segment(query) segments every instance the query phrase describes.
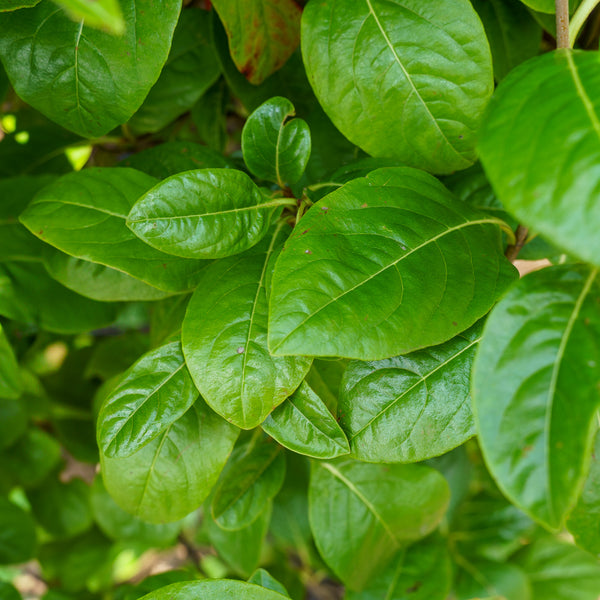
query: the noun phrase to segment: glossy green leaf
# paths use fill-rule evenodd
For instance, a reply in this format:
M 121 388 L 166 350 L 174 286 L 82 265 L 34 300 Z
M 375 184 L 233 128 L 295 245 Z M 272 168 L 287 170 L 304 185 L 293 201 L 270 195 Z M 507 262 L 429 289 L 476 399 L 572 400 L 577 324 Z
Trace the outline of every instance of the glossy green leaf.
M 351 361 L 344 375 L 338 410 L 341 427 L 348 434 L 353 457 L 372 462 L 418 462 L 447 452 L 463 443 L 475 434 L 471 409 L 470 386 L 470 374 L 477 346 L 481 338 L 481 324 L 479 323 L 444 344 L 409 354 L 375 362 Z
M 546 537 L 535 542 L 519 557 L 519 562 L 531 581 L 532 595 L 533 600 L 596 600 L 600 594 L 600 568 L 597 558 L 578 548 L 550 537 Z
M 18 9 L 32 7 L 39 3 L 41 0 L 0 0 L 0 12 L 17 10 Z
M 123 272 L 104 265 L 71 256 L 45 244 L 44 257 L 44 266 L 51 277 L 66 287 L 81 295 L 91 299 L 103 302 L 129 301 L 149 301 L 161 299 L 172 294 L 151 286 Z
M 207 580 L 194 582 L 176 583 L 144 596 L 144 600 L 192 600 L 222 600 L 231 598 L 237 600 L 281 600 L 286 597 L 278 593 L 253 584 L 240 581 L 228 580 Z
M 542 39 L 542 30 L 528 11 L 519 0 L 470 0 L 482 21 L 491 48 L 495 80 L 501 80 L 515 67 L 526 60 L 535 56 L 539 53 Z
M 188 411 L 158 436 L 128 458 L 109 458 L 101 453 L 102 472 L 106 488 L 117 504 L 126 511 L 146 521 L 153 523 L 162 523 L 179 520 L 197 508 L 209 494 L 226 462 L 238 435 L 238 430 L 212 412 L 199 398 Z
M 600 362 L 600 321 L 597 310 L 600 294 L 596 271 L 585 267 L 559 266 L 531 273 L 519 281 L 495 308 L 486 324 L 473 372 L 473 406 L 480 444 L 488 467 L 505 495 L 535 519 L 552 528 L 560 528 L 566 514 L 574 505 L 582 485 L 592 442 L 591 435 L 598 406 L 598 366 Z
M 446 600 L 452 580 L 452 565 L 444 538 L 434 536 L 403 549 L 380 576 L 374 578 L 362 592 L 349 592 L 346 597 L 351 600 Z
M 261 568 L 256 570 L 248 580 L 248 582 L 277 592 L 289 598 L 289 595 L 285 587 L 265 570 Z
M 263 511 L 254 522 L 244 528 L 233 531 L 229 531 L 221 528 L 211 519 L 207 519 L 208 536 L 218 555 L 226 561 L 236 573 L 246 578 L 258 567 L 272 512 L 272 505 L 270 501 L 263 507 Z
M 25 404 L 21 399 L 11 398 L 0 396 L 0 451 L 14 444 L 25 431 L 27 426 L 28 416 L 26 410 Z M 2 367 L 2 363 L 0 363 L 0 370 Z
M 128 457 L 147 444 L 186 413 L 198 397 L 198 393 L 186 366 L 179 342 L 173 342 L 146 353 L 124 374 L 117 386 L 104 402 L 98 420 L 98 445 L 106 457 Z
M 203 168 L 225 168 L 231 165 L 229 161 L 220 154 L 200 144 L 189 142 L 174 141 L 165 143 L 149 148 L 131 156 L 119 163 L 119 166 L 131 167 L 161 180 L 181 172 Z
M 0 565 L 16 563 L 22 563 L 33 557 L 36 547 L 36 537 L 35 524 L 30 514 L 26 513 L 23 509 L 8 501 L 8 500 L 0 496 Z
M 242 150 L 245 162 L 249 170 L 258 178 L 275 182 L 282 188 L 287 184 L 295 184 L 304 172 L 310 156 L 311 144 L 310 130 L 305 120 L 293 118 L 295 114 L 295 107 L 288 99 L 281 97 L 274 97 L 263 104 L 250 115 L 242 131 Z
M 264 510 L 265 506 L 279 491 L 284 481 L 286 469 L 285 456 L 280 446 L 267 439 L 249 446 L 243 453 L 233 457 L 215 490 L 211 505 L 211 514 L 217 525 L 226 530 L 239 530 L 253 523 Z
M 317 548 L 326 562 L 350 589 L 362 589 L 387 566 L 395 553 L 404 545 L 424 537 L 438 525 L 447 507 L 449 496 L 448 484 L 436 470 L 420 465 L 373 465 L 345 459 L 332 462 L 313 462 L 309 492 L 310 521 Z
M 578 546 L 596 555 L 600 554 L 600 435 L 597 433 L 590 467 L 584 487 L 575 507 L 569 516 L 566 524 L 569 531 L 573 536 Z
M 83 20 L 85 26 L 107 31 L 115 35 L 122 35 L 125 31 L 126 27 L 122 12 L 120 7 L 119 0 L 54 0 L 55 3 L 64 8 L 74 22 Z
M 409 168 L 377 169 L 365 178 L 355 179 L 316 203 L 299 222 L 276 263 L 272 281 L 269 321 L 269 349 L 275 355 L 341 356 L 369 361 L 386 358 L 444 342 L 470 326 L 490 309 L 509 283 L 516 277 L 516 271 L 501 253 L 499 220 L 474 210 L 457 200 L 431 175 Z
M 441 4 L 403 0 L 367 0 L 350 3 L 338 0 L 309 3 L 304 12 L 302 24 L 302 51 L 309 79 L 319 101 L 333 122 L 346 137 L 373 156 L 395 157 L 403 164 L 420 168 L 436 173 L 447 173 L 468 167 L 475 159 L 475 137 L 482 113 L 493 90 L 492 64 L 488 43 L 480 20 L 468 0 L 446 0 Z
M 532 595 L 531 586 L 526 574 L 519 568 L 511 564 L 496 563 L 487 561 L 475 561 L 467 563 L 470 568 L 459 571 L 455 587 L 456 600 L 471 600 L 481 598 L 490 598 L 490 600 L 538 600 L 538 596 Z
M 86 26 L 84 20 L 77 22 L 71 20 L 64 11 L 51 2 L 42 2 L 33 9 L 0 15 L 0 26 L 4 33 L 0 40 L 0 55 L 13 86 L 22 99 L 60 125 L 83 136 L 100 136 L 128 120 L 141 104 L 156 80 L 167 57 L 173 33 L 181 7 L 180 0 L 166 0 L 151 4 L 137 0 L 122 0 L 120 4 L 126 26 L 126 34 L 117 37 Z
M 242 252 L 258 243 L 266 234 L 278 209 L 293 202 L 288 198 L 272 198 L 263 193 L 246 174 L 240 171 L 221 169 L 202 169 L 174 175 L 152 188 L 135 203 L 127 219 L 127 225 L 140 239 L 154 247 L 167 253 L 190 258 L 221 258 Z
M 249 3 L 244 0 L 214 0 L 213 4 L 227 32 L 231 56 L 238 70 L 253 84 L 258 84 L 284 64 L 298 45 L 300 38 L 300 27 L 301 7 L 293 0 L 258 0 Z
M 307 383 L 303 382 L 291 397 L 273 411 L 261 425 L 262 429 L 282 445 L 298 453 L 321 459 L 330 459 L 350 453 L 350 447 L 346 436 L 325 404 Z
M 20 379 L 19 366 L 9 341 L 0 323 L 0 398 L 13 399 L 18 398 L 22 391 L 22 384 Z
M 505 495 L 535 519 L 552 528 L 559 528 L 575 503 L 583 482 L 592 441 L 591 436 L 599 403 L 598 390 L 598 366 L 600 362 L 600 321 L 597 310 L 600 294 L 596 272 L 585 267 L 561 266 L 535 272 L 522 279 L 495 308 L 487 322 L 474 368 L 473 381 L 474 410 L 480 444 L 489 469 Z M 572 403 L 573 393 L 578 403 Z
M 239 427 L 250 429 L 260 424 L 275 407 L 283 402 L 299 385 L 310 367 L 311 359 L 306 357 L 272 357 L 267 348 L 267 307 L 265 277 L 270 255 L 284 240 L 285 231 L 282 227 L 273 230 L 269 236 L 254 248 L 243 254 L 218 261 L 208 268 L 188 306 L 182 329 L 182 342 L 185 358 L 196 385 L 209 405 L 222 416 Z
M 173 544 L 181 528 L 181 522 L 158 524 L 148 523 L 128 513 L 118 506 L 105 489 L 101 475 L 97 475 L 91 487 L 90 501 L 94 519 L 104 534 L 114 540 L 122 540 L 146 544 L 150 546 L 166 547 Z
M 597 53 L 562 50 L 531 59 L 513 72 L 499 87 L 489 107 L 480 135 L 480 154 L 487 174 L 501 202 L 521 221 L 569 252 L 589 262 L 600 265 L 600 239 L 597 233 L 600 223 L 600 207 L 594 200 L 600 180 L 599 170 L 600 150 L 597 142 L 600 129 L 600 57 Z M 560 110 L 568 105 L 569 111 Z
M 104 265 L 126 273 L 151 285 L 167 291 L 183 291 L 195 287 L 202 269 L 206 266 L 205 262 L 180 259 L 158 251 L 143 243 L 126 226 L 127 215 L 137 199 L 156 183 L 156 179 L 133 169 L 121 168 L 94 168 L 66 175 L 42 190 L 21 216 L 22 223 L 33 233 L 46 242 L 75 257 Z
M 183 11 L 175 30 L 169 55 L 158 80 L 152 88 L 142 105 L 129 121 L 128 125 L 135 134 L 140 134 L 158 131 L 189 110 L 216 80 L 221 72 L 210 38 L 210 13 L 200 9 L 189 9 Z
M 80 479 L 72 479 L 67 483 L 63 483 L 51 477 L 42 485 L 29 492 L 28 497 L 31 504 L 33 514 L 38 522 L 48 533 L 57 538 L 69 538 L 84 532 L 92 526 L 93 520 L 89 498 L 89 486 Z

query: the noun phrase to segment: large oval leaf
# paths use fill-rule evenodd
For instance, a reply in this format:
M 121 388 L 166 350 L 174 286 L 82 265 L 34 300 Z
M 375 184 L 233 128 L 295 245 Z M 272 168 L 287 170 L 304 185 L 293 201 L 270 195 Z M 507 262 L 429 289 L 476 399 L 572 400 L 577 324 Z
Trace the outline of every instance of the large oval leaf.
M 532 59 L 514 71 L 499 87 L 489 107 L 480 135 L 481 159 L 491 183 L 503 205 L 523 222 L 569 252 L 589 262 L 600 265 L 600 204 L 596 201 L 600 178 L 600 57 L 599 53 L 562 50 Z
M 153 249 L 136 237 L 126 226 L 126 218 L 136 200 L 156 183 L 156 179 L 138 171 L 126 168 L 96 168 L 68 174 L 42 190 L 21 216 L 21 220 L 30 231 L 46 242 L 73 256 L 120 270 L 151 285 L 167 291 L 183 291 L 195 287 L 201 270 L 206 266 L 205 262 L 177 258 Z
M 240 581 L 228 580 L 207 580 L 192 582 L 176 583 L 160 589 L 143 597 L 143 600 L 228 600 L 281 600 L 287 597 L 276 592 L 260 586 Z
M 481 326 L 477 324 L 467 331 L 442 345 L 385 360 L 373 362 L 351 362 L 345 372 L 339 404 L 340 423 L 348 435 L 353 455 L 359 459 L 374 462 L 417 462 L 445 453 L 461 444 L 475 433 L 470 403 L 470 373 L 477 345 L 481 338 Z
M 267 348 L 267 302 L 265 284 L 266 271 L 270 256 L 283 241 L 284 230 L 280 227 L 272 231 L 270 236 L 253 249 L 241 255 L 221 260 L 210 266 L 189 303 L 182 329 L 183 350 L 191 374 L 202 395 L 213 409 L 226 419 L 240 427 L 250 429 L 261 423 L 269 413 L 295 390 L 310 368 L 311 359 L 304 357 L 272 357 Z
M 500 241 L 499 219 L 478 212 L 456 199 L 431 175 L 409 168 L 375 170 L 365 178 L 355 179 L 316 203 L 301 220 L 277 260 L 272 280 L 269 322 L 269 348 L 274 355 L 340 356 L 368 360 L 387 358 L 446 341 L 471 325 L 491 308 L 510 281 L 516 277 L 516 271 L 503 256 Z
M 361 589 L 379 572 L 383 570 L 393 556 L 402 546 L 425 536 L 435 528 L 445 512 L 449 498 L 449 490 L 445 479 L 434 469 L 419 465 L 373 465 L 344 459 L 331 462 L 314 462 L 312 466 L 309 494 L 311 528 L 321 556 L 350 589 Z
M 319 101 L 334 123 L 346 137 L 373 156 L 389 156 L 397 158 L 401 163 L 438 173 L 446 173 L 468 167 L 475 159 L 475 138 L 481 115 L 493 90 L 492 64 L 489 47 L 481 22 L 468 0 L 445 0 L 441 3 L 406 0 L 359 0 L 349 3 L 344 0 L 310 1 L 304 12 L 302 24 L 302 50 L 308 76 Z
M 104 402 L 98 418 L 98 445 L 107 457 L 128 457 L 152 440 L 186 412 L 199 396 L 186 366 L 179 342 L 174 342 L 160 347 L 145 354 L 124 374 L 119 383 Z
M 289 198 L 274 199 L 265 195 L 244 172 L 227 169 L 204 169 L 173 175 L 150 190 L 135 203 L 127 219 L 127 225 L 138 237 L 155 248 L 174 255 L 192 258 L 220 258 L 239 253 L 253 246 L 265 236 L 277 209 L 292 202 Z
M 483 455 L 491 472 L 506 496 L 535 519 L 552 528 L 561 528 L 566 513 L 573 507 L 582 485 L 592 441 L 590 435 L 596 411 L 600 402 L 598 391 L 600 356 L 600 317 L 597 310 L 600 297 L 597 272 L 584 267 L 559 266 L 532 273 L 521 280 L 495 308 L 486 324 L 474 368 L 473 381 L 474 413 Z
M 0 38 L 0 55 L 12 84 L 20 97 L 35 108 L 62 126 L 84 136 L 100 136 L 128 120 L 142 103 L 159 74 L 168 54 L 174 29 L 178 19 L 181 6 L 180 0 L 163 0 L 151 3 L 141 0 L 122 0 L 120 4 L 126 25 L 126 34 L 116 37 L 86 26 L 83 20 L 76 22 L 52 2 L 42 2 L 34 8 L 0 15 L 0 24 L 3 34 Z
M 130 513 L 152 523 L 161 523 L 179 520 L 197 508 L 209 494 L 226 462 L 240 431 L 212 412 L 200 398 L 187 412 L 157 437 L 127 458 L 110 458 L 101 453 L 102 472 L 106 488 L 117 504 Z
M 306 382 L 303 382 L 293 395 L 273 411 L 261 425 L 263 430 L 285 447 L 302 454 L 316 458 L 327 459 L 335 458 L 349 453 L 350 449 L 346 436 L 325 404 Z

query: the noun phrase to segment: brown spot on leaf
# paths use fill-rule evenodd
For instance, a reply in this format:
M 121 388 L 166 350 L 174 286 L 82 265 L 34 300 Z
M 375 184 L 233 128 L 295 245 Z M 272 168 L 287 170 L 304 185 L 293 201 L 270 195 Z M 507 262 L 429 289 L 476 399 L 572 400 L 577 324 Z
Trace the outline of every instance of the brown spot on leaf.
M 361 208 L 365 208 L 369 206 L 368 205 L 366 202 L 362 204 L 361 207 Z
M 421 581 L 417 581 L 414 585 L 406 589 L 406 593 L 413 593 L 418 591 L 422 586 L 423 585 Z

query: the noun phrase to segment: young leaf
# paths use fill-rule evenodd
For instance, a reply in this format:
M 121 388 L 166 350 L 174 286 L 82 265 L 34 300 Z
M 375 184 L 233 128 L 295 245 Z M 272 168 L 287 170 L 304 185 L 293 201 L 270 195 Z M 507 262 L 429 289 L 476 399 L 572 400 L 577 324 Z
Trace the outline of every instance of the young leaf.
M 84 19 L 74 23 L 64 11 L 51 2 L 42 2 L 33 9 L 8 13 L 0 15 L 0 27 L 4 33 L 0 39 L 0 55 L 12 84 L 20 98 L 60 125 L 83 136 L 101 136 L 128 120 L 141 104 L 156 80 L 167 57 L 173 33 L 181 7 L 180 0 L 166 0 L 158 4 L 148 4 L 139 0 L 122 0 L 120 4 L 126 26 L 126 34 L 116 37 L 86 26 Z
M 311 144 L 310 130 L 306 122 L 301 119 L 289 118 L 295 116 L 294 106 L 287 98 L 275 97 L 262 104 L 250 115 L 242 131 L 242 150 L 245 162 L 249 170 L 258 178 L 276 182 L 282 189 L 287 184 L 295 184 L 304 172 L 310 156 Z
M 598 370 L 600 363 L 600 320 L 597 309 L 600 293 L 596 271 L 583 266 L 557 266 L 532 273 L 521 279 L 495 308 L 486 324 L 473 372 L 473 408 L 481 447 L 488 467 L 505 495 L 535 519 L 551 528 L 561 528 L 565 516 L 575 503 L 582 484 L 591 447 L 591 434 L 598 405 Z
M 239 431 L 211 411 L 199 398 L 190 409 L 157 437 L 127 458 L 110 458 L 101 453 L 102 472 L 106 488 L 118 505 L 129 513 L 152 523 L 162 523 L 179 520 L 197 508 L 209 494 L 226 462 L 238 435 Z
M 285 230 L 277 226 L 266 239 L 246 253 L 215 262 L 208 270 L 189 303 L 182 329 L 183 351 L 191 374 L 200 392 L 210 406 L 224 418 L 242 428 L 249 429 L 258 426 L 275 407 L 283 402 L 300 384 L 310 367 L 311 359 L 306 357 L 272 357 L 267 350 L 267 308 L 265 277 L 270 255 L 283 242 Z
M 156 183 L 156 179 L 138 171 L 126 168 L 91 168 L 64 176 L 42 190 L 21 216 L 21 222 L 33 233 L 43 240 L 72 256 L 107 266 L 124 272 L 151 285 L 167 291 L 184 291 L 194 287 L 206 262 L 180 259 L 158 251 L 139 240 L 126 226 L 126 218 L 136 200 Z
M 403 548 L 382 574 L 372 580 L 362 592 L 348 591 L 347 600 L 418 600 L 446 600 L 452 581 L 452 565 L 446 544 L 444 539 L 438 536 L 432 536 L 407 548 Z
M 254 246 L 265 236 L 278 209 L 295 201 L 285 198 L 271 198 L 261 191 L 247 175 L 241 171 L 221 169 L 204 169 L 181 173 L 170 177 L 152 188 L 135 203 L 127 219 L 127 225 L 140 239 L 163 252 L 190 258 L 221 258 L 237 254 Z
M 23 509 L 8 501 L 8 500 L 0 496 L 0 565 L 20 563 L 25 562 L 34 556 L 37 542 L 36 535 L 35 524 L 30 514 L 26 513 Z
M 107 31 L 114 35 L 121 36 L 125 31 L 125 23 L 121 9 L 118 0 L 54 0 L 55 3 L 64 8 L 71 18 L 75 21 L 82 21 L 88 26 Z
M 198 393 L 186 366 L 179 342 L 174 342 L 160 347 L 145 354 L 124 374 L 117 386 L 104 402 L 98 420 L 98 445 L 106 457 L 127 457 L 142 448 L 186 413 L 198 397 Z
M 424 537 L 434 529 L 442 518 L 449 500 L 449 491 L 445 479 L 435 470 L 421 465 L 374 465 L 344 459 L 331 462 L 316 462 L 312 464 L 309 492 L 310 521 L 317 548 L 326 562 L 350 589 L 360 590 L 387 566 L 395 553 L 404 545 Z
M 595 52 L 561 50 L 529 60 L 513 72 L 499 87 L 490 104 L 480 135 L 481 159 L 487 174 L 500 200 L 517 218 L 569 252 L 593 264 L 600 265 L 600 205 L 595 201 L 597 188 L 600 184 L 600 172 L 597 167 L 600 160 L 598 137 L 600 129 L 600 55 Z M 560 110 L 568 105 L 569 111 Z
M 15 399 L 19 397 L 22 391 L 22 383 L 20 378 L 19 367 L 18 363 L 11 346 L 0 323 L 0 398 L 7 399 Z
M 353 456 L 371 462 L 418 462 L 447 452 L 473 436 L 475 432 L 471 410 L 470 385 L 470 374 L 477 346 L 481 338 L 481 325 L 477 324 L 468 330 L 442 345 L 376 362 L 351 362 L 344 375 L 338 410 L 341 426 L 348 435 Z
M 213 4 L 227 32 L 231 56 L 238 70 L 253 84 L 259 84 L 285 63 L 298 45 L 300 40 L 300 27 L 301 7 L 293 0 L 259 0 L 249 3 L 244 0 L 214 0 Z
M 282 584 L 274 578 L 265 570 L 261 568 L 256 570 L 248 580 L 248 583 L 252 583 L 277 592 L 285 596 L 289 597 L 288 592 Z
M 143 600 L 189 600 L 193 598 L 197 600 L 223 600 L 227 598 L 238 600 L 282 600 L 288 597 L 276 592 L 253 584 L 240 581 L 228 580 L 205 580 L 203 581 L 176 583 L 162 588 L 145 596 Z
M 279 256 L 273 273 L 269 320 L 269 349 L 275 355 L 340 356 L 365 360 L 379 360 L 444 342 L 471 325 L 489 310 L 516 275 L 515 269 L 504 257 L 501 250 L 499 220 L 474 210 L 457 200 L 433 176 L 410 168 L 379 169 L 362 178 L 354 180 L 317 202 L 301 220 Z
M 280 446 L 267 440 L 250 446 L 247 451 L 228 464 L 227 469 L 216 488 L 211 503 L 211 514 L 217 525 L 225 530 L 239 530 L 253 523 L 264 510 L 265 505 L 279 492 L 284 480 L 286 469 L 285 457 Z
M 346 137 L 371 155 L 397 158 L 401 163 L 437 173 L 447 173 L 468 167 L 475 159 L 475 137 L 482 113 L 493 90 L 492 63 L 487 39 L 480 20 L 468 0 L 446 0 L 442 3 L 376 0 L 349 3 L 337 0 L 329 0 L 322 2 L 311 2 L 305 9 L 302 24 L 302 50 L 307 72 L 317 98 L 334 123 Z
M 303 382 L 297 390 L 281 405 L 274 410 L 261 425 L 262 429 L 282 445 L 298 453 L 321 459 L 330 459 L 350 453 L 350 448 L 346 436 L 325 404 L 306 382 Z
M 182 13 L 174 33 L 171 49 L 167 60 L 157 81 L 139 109 L 127 123 L 135 134 L 152 133 L 158 131 L 189 110 L 216 80 L 221 72 L 210 38 L 210 28 L 211 16 L 209 12 L 199 9 L 187 9 Z

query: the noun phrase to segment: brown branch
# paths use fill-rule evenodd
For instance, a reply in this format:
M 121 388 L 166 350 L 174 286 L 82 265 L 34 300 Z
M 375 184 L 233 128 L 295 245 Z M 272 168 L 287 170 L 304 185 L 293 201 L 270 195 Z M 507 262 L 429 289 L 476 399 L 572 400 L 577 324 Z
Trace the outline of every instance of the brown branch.
M 519 224 L 516 230 L 515 235 L 515 243 L 508 246 L 506 250 L 505 255 L 511 262 L 515 261 L 520 251 L 524 246 L 527 240 L 529 233 L 529 229 Z
M 556 14 L 557 48 L 570 48 L 569 25 L 569 0 L 555 0 Z

